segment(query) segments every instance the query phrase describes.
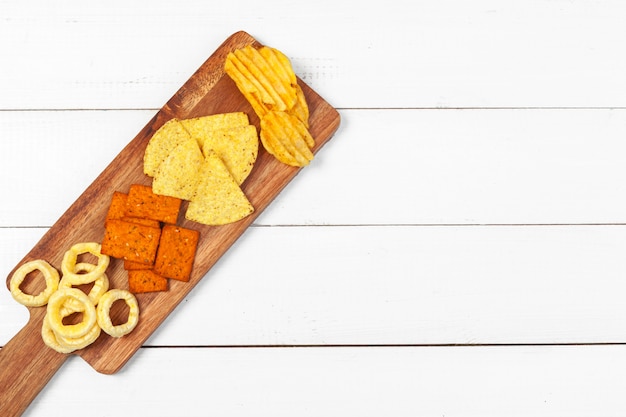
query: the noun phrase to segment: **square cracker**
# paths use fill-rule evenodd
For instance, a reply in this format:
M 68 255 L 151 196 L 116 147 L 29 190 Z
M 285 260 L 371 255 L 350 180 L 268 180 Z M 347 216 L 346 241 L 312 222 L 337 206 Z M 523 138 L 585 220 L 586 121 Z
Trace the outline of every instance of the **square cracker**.
M 105 231 L 101 246 L 101 253 L 117 258 L 147 264 L 153 264 L 155 259 L 161 233 L 161 229 L 132 222 L 116 219 L 111 219 L 105 225 Z
M 177 198 L 155 194 L 150 186 L 136 184 L 132 184 L 128 194 L 125 216 L 156 220 L 164 223 L 175 224 L 178 217 L 182 201 Z
M 162 230 L 159 247 L 157 253 L 154 266 L 154 272 L 162 276 L 182 281 L 189 281 L 190 276 L 194 261 L 197 246 L 199 238 L 199 232 L 195 230 L 185 228 L 171 225 L 165 225 Z
M 142 293 L 163 291 L 167 291 L 168 287 L 168 282 L 167 278 L 161 276 L 150 270 L 132 270 L 128 272 L 128 283 L 130 292 L 137 294 L 138 293 Z

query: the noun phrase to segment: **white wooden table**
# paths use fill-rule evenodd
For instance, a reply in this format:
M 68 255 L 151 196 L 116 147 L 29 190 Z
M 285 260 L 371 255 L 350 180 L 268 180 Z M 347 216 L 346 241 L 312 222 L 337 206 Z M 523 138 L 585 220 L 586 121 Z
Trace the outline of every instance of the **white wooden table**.
M 358 1 L 166 2 L 117 0 L 97 3 L 0 0 L 0 276 L 4 277 L 53 223 L 226 37 L 241 29 L 290 56 L 297 74 L 341 112 L 342 124 L 337 134 L 211 271 L 121 371 L 113 376 L 99 374 L 79 358 L 70 358 L 24 414 L 28 416 L 335 416 L 555 416 L 622 415 L 626 414 L 626 7 L 622 1 L 388 1 L 371 8 Z M 13 301 L 7 290 L 0 290 L 0 347 L 26 323 L 27 310 Z

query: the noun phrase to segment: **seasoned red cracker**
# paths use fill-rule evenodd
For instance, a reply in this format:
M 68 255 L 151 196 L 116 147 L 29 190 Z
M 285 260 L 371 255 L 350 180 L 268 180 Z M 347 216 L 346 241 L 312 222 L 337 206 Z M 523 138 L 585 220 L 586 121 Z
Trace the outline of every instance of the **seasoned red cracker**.
M 112 196 L 108 211 L 106 217 L 105 221 L 112 219 L 119 219 L 123 217 L 125 213 L 126 209 L 127 198 L 127 194 L 117 191 L 115 191 Z
M 132 270 L 128 272 L 128 283 L 130 292 L 135 293 L 141 293 L 163 291 L 167 291 L 168 287 L 168 280 L 152 271 L 153 270 Z
M 105 225 L 105 233 L 101 245 L 101 253 L 121 259 L 150 264 L 154 263 L 155 258 L 161 232 L 161 229 L 140 224 L 125 221 L 117 219 L 111 219 Z
M 132 261 L 128 260 L 124 260 L 123 266 L 125 270 L 129 271 L 134 270 L 148 270 L 153 269 L 153 264 L 147 264 L 140 262 Z
M 170 224 L 175 224 L 178 217 L 182 200 L 172 197 L 155 194 L 150 186 L 136 184 L 132 184 L 130 188 L 128 195 L 125 215 L 131 217 L 150 219 Z
M 155 261 L 154 270 L 156 273 L 165 277 L 183 281 L 189 281 L 199 238 L 199 232 L 195 230 L 185 228 L 172 225 L 165 225 L 162 230 L 159 247 Z
M 120 219 L 128 222 L 140 224 L 152 227 L 160 228 L 160 222 L 156 220 L 144 218 L 132 217 L 126 216 L 124 216 Z

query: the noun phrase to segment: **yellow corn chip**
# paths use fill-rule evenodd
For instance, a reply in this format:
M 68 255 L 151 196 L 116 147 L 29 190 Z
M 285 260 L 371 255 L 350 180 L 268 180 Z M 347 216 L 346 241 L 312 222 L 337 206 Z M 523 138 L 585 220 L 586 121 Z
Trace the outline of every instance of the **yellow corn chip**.
M 188 136 L 188 139 L 181 143 L 169 153 L 168 157 L 160 165 L 154 177 L 152 186 L 154 193 L 186 200 L 191 198 L 198 184 L 198 172 L 203 164 L 204 158 L 197 142 L 194 138 Z
M 154 177 L 159 166 L 167 157 L 172 150 L 180 143 L 190 138 L 189 134 L 183 127 L 178 119 L 170 119 L 155 132 L 149 141 L 144 154 L 144 173 L 149 176 Z
M 233 112 L 229 113 L 215 114 L 195 118 L 179 120 L 186 131 L 197 140 L 201 149 L 202 149 L 205 136 L 212 131 L 222 129 L 232 128 L 249 125 L 249 122 L 247 114 L 243 112 Z
M 206 157 L 200 173 L 200 182 L 193 197 L 189 203 L 185 216 L 189 220 L 208 225 L 221 225 L 234 222 L 242 219 L 254 212 L 254 208 L 251 204 L 222 161 L 215 152 L 209 151 Z
M 207 155 L 210 151 L 214 151 L 223 161 L 232 176 L 238 184 L 242 184 L 252 169 L 256 160 L 258 153 L 258 137 L 255 125 L 248 125 L 242 127 L 216 130 L 209 132 L 204 139 L 203 154 Z

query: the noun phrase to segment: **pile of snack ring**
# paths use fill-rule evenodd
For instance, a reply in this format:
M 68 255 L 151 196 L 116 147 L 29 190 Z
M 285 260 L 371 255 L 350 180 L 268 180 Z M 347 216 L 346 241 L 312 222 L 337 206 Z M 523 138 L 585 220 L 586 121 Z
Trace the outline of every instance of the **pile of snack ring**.
M 40 259 L 27 262 L 18 268 L 11 277 L 10 284 L 11 295 L 18 302 L 29 307 L 40 307 L 46 305 L 46 314 L 43 320 L 41 335 L 45 344 L 60 353 L 69 353 L 89 346 L 99 337 L 102 331 L 113 337 L 121 337 L 129 333 L 136 327 L 139 317 L 138 302 L 133 294 L 124 289 L 109 289 L 109 280 L 105 273 L 110 261 L 109 256 L 101 253 L 101 244 L 93 242 L 84 242 L 73 245 L 64 255 L 61 267 L 62 275 L 46 261 Z M 26 294 L 20 288 L 27 275 L 37 270 L 42 273 L 47 287 L 37 295 Z M 128 319 L 124 324 L 113 325 L 110 315 L 111 307 L 116 300 L 123 300 L 129 308 Z M 98 258 L 97 264 L 82 262 L 77 263 L 78 256 L 88 253 Z M 76 313 L 83 315 L 79 323 L 65 325 L 64 318 Z M 75 287 L 86 284 L 94 284 L 88 294 Z

